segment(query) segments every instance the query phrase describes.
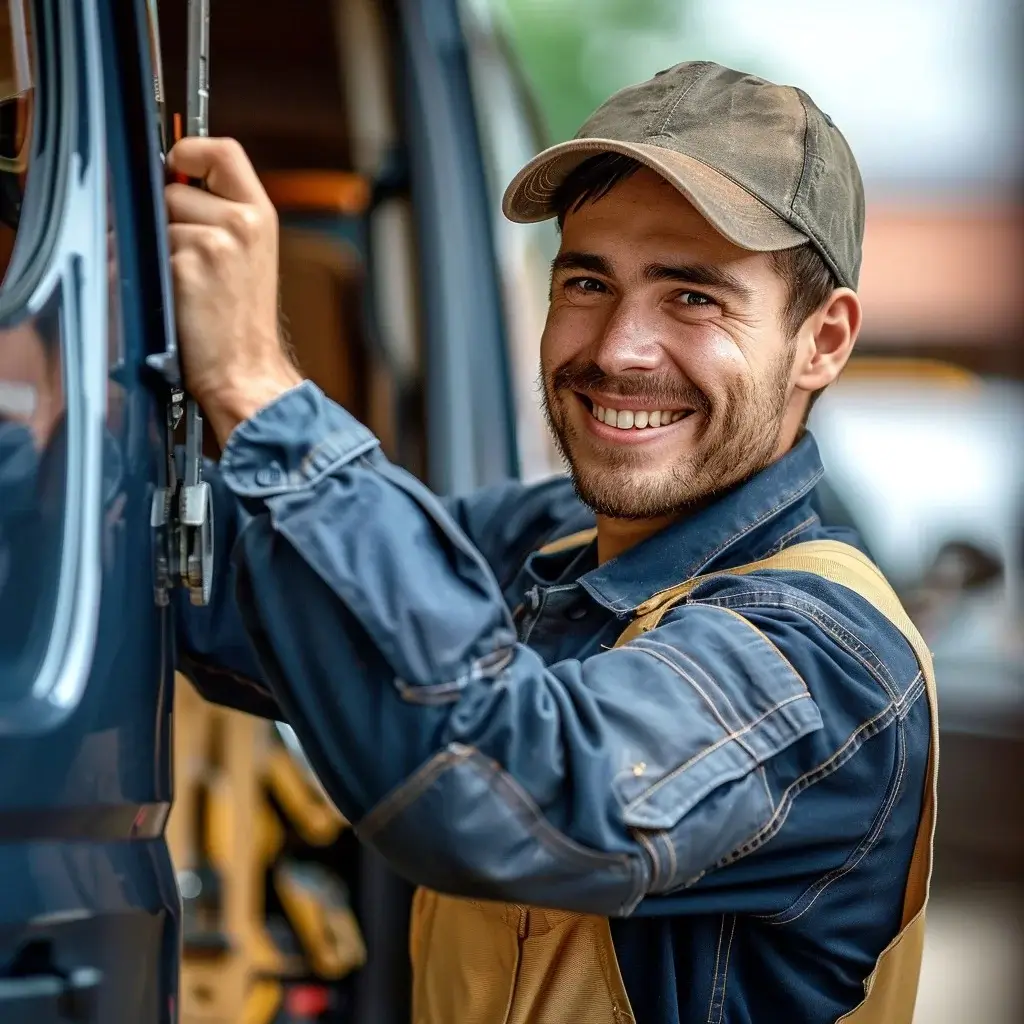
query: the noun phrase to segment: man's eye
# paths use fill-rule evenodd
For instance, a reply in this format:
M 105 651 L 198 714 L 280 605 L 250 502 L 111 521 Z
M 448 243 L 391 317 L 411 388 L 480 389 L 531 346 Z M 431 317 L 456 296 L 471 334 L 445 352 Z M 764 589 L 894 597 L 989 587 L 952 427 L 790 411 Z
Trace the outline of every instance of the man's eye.
M 684 305 L 695 306 L 714 305 L 714 300 L 710 297 L 701 293 L 690 291 L 684 291 L 679 294 L 679 299 Z
M 581 277 L 566 280 L 565 287 L 567 291 L 574 291 L 582 293 L 596 294 L 606 291 L 604 284 L 595 278 Z

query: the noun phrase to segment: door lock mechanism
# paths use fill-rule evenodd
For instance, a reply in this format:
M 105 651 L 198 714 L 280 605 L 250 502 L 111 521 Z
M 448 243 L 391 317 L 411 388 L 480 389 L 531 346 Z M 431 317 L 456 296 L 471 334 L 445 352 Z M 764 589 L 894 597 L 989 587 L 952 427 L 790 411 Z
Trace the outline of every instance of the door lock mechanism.
M 183 389 L 176 340 L 168 336 L 166 351 L 147 358 L 147 364 L 163 376 L 168 389 L 165 424 L 167 458 L 166 481 L 155 491 L 151 511 L 151 524 L 156 535 L 156 600 L 159 605 L 169 604 L 171 588 L 182 586 L 188 590 L 192 604 L 201 606 L 209 603 L 213 576 L 214 534 L 212 489 L 202 478 L 203 423 L 198 404 Z M 188 135 L 207 136 L 209 40 L 209 0 L 188 0 Z M 185 443 L 183 451 L 175 446 L 175 432 L 183 415 L 185 419 Z M 160 73 L 156 83 L 156 99 L 163 129 L 163 93 Z M 180 122 L 175 114 L 175 141 L 180 134 Z
M 192 605 L 202 606 L 209 603 L 213 576 L 214 534 L 212 489 L 202 478 L 202 440 L 203 422 L 197 403 L 178 388 L 172 388 L 167 402 L 166 439 L 167 460 L 166 481 L 154 492 L 151 510 L 151 525 L 155 532 L 156 550 L 156 600 L 159 605 L 169 604 L 171 589 L 180 586 L 187 588 Z M 183 415 L 186 433 L 184 449 L 175 445 L 175 433 Z

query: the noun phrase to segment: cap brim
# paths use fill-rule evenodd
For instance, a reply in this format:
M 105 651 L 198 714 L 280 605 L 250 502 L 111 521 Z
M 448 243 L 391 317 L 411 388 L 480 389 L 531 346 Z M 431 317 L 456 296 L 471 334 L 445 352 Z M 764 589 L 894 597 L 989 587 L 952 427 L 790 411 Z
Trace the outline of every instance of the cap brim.
M 556 216 L 553 200 L 557 190 L 572 172 L 589 158 L 600 153 L 616 153 L 632 157 L 663 177 L 677 189 L 719 233 L 739 247 L 754 251 L 773 251 L 795 247 L 809 241 L 809 237 L 788 223 L 759 199 L 729 178 L 695 158 L 654 145 L 595 138 L 568 141 L 549 148 L 525 165 L 508 186 L 503 199 L 503 211 L 509 220 L 520 223 L 539 222 Z

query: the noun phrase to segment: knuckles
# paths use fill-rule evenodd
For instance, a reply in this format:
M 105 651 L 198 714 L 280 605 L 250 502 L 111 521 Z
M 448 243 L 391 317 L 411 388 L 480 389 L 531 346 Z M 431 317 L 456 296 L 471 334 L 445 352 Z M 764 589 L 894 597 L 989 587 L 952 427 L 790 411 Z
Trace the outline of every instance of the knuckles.
M 173 280 L 178 287 L 187 286 L 204 276 L 200 259 L 197 253 L 191 248 L 185 248 L 172 252 L 170 259 L 170 264 Z
M 240 142 L 232 137 L 215 137 L 210 140 L 215 158 L 220 157 L 225 163 L 240 164 L 249 164 L 248 156 Z
M 195 278 L 210 279 L 211 271 L 218 274 L 239 251 L 239 245 L 229 232 L 217 227 L 208 227 L 203 230 L 190 235 L 186 240 L 176 243 L 172 241 L 171 262 L 177 276 L 184 280 Z
M 252 205 L 246 204 L 239 204 L 228 208 L 226 219 L 228 230 L 240 241 L 247 246 L 254 245 L 267 235 L 270 227 L 266 213 Z
M 194 244 L 199 253 L 208 265 L 219 265 L 233 256 L 238 250 L 237 243 L 229 231 L 216 227 L 211 227 L 195 235 Z

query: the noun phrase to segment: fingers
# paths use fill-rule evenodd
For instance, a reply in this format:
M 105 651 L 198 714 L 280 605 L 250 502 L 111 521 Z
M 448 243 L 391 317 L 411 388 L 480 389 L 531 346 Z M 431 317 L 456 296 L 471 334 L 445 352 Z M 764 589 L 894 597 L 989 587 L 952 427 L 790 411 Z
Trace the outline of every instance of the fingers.
M 191 186 L 173 183 L 165 187 L 165 197 L 170 227 L 187 225 L 217 227 L 231 234 L 239 242 L 247 246 L 255 244 L 262 238 L 274 240 L 277 232 L 276 213 L 272 205 L 260 206 L 227 200 Z
M 231 138 L 189 137 L 178 141 L 167 154 L 167 165 L 170 172 L 205 181 L 208 190 L 216 196 L 242 203 L 268 205 L 269 201 L 256 173 L 244 150 L 238 142 Z
M 168 235 L 169 245 L 172 263 L 185 261 L 190 262 L 197 256 L 207 268 L 216 268 L 235 255 L 238 248 L 238 241 L 230 232 L 222 228 L 196 224 L 169 224 Z
M 165 187 L 165 196 L 169 222 L 175 222 L 220 225 L 226 215 L 225 208 L 229 209 L 236 204 L 196 187 L 173 182 Z

